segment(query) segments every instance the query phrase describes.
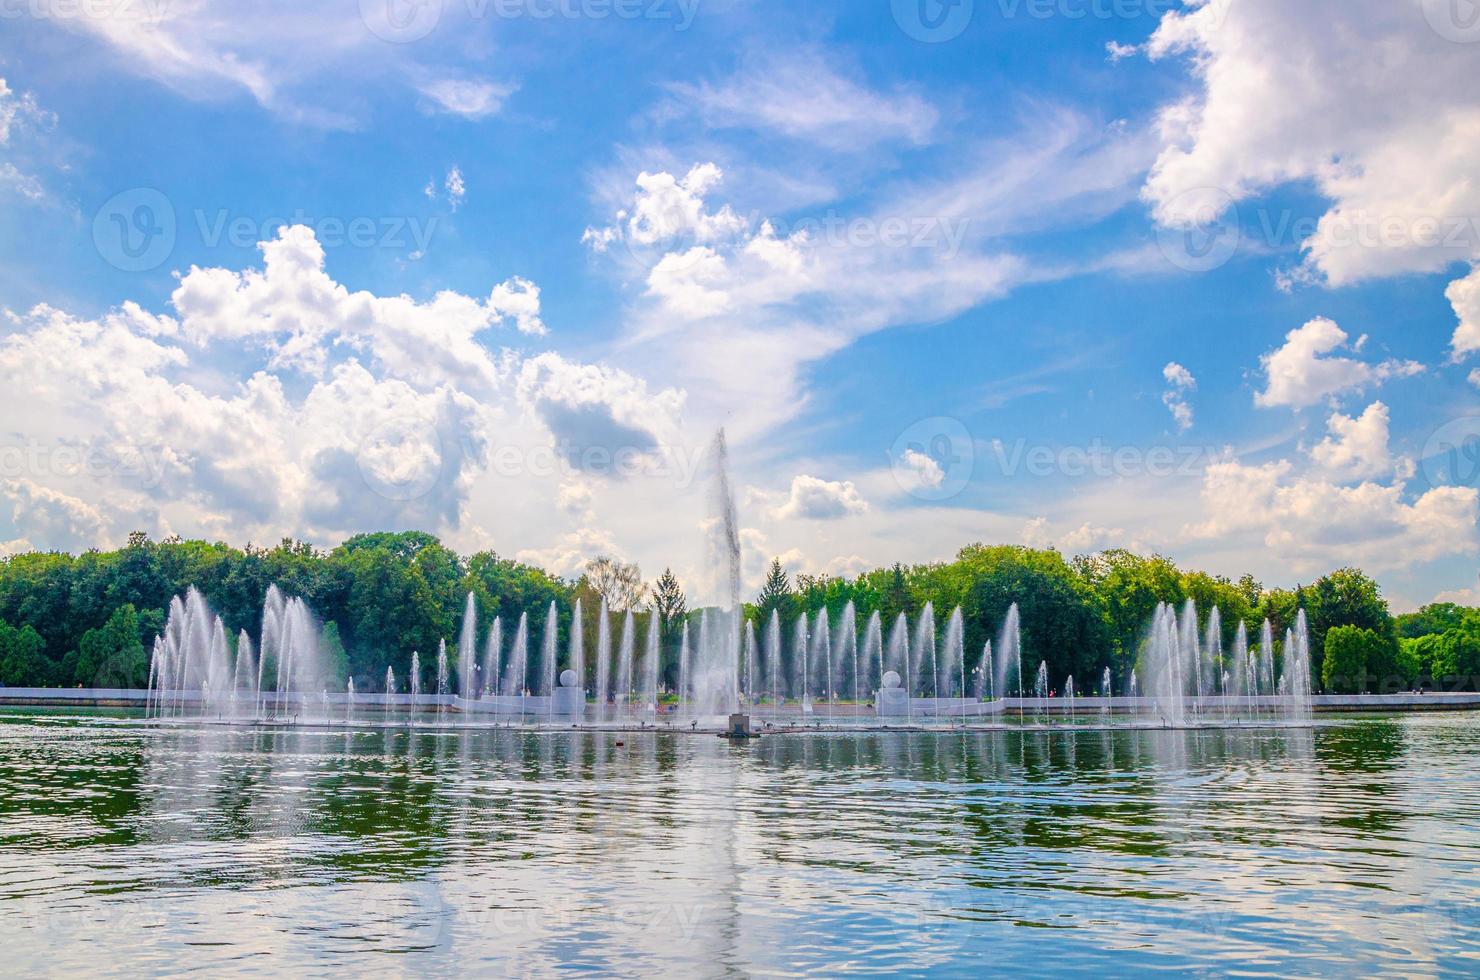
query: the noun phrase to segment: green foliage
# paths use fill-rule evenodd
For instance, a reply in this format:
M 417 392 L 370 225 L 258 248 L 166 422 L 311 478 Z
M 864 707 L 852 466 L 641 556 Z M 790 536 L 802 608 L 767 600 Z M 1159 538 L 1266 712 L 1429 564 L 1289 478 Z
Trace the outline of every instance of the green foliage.
M 1449 690 L 1472 690 L 1480 678 L 1480 633 L 1467 629 L 1458 628 L 1449 630 L 1433 638 L 1432 649 L 1431 675 L 1436 683 Z
M 52 682 L 53 672 L 44 654 L 45 643 L 40 634 L 29 625 L 17 628 L 0 621 L 0 684 L 7 686 L 46 686 Z
M 145 683 L 148 649 L 164 626 L 170 599 L 194 584 L 222 617 L 229 636 L 259 634 L 263 599 L 271 583 L 305 599 L 325 623 L 321 640 L 338 682 L 352 675 L 361 691 L 379 690 L 388 664 L 404 679 L 414 649 L 432 671 L 439 640 L 454 645 L 468 591 L 479 603 L 480 656 L 494 617 L 503 616 L 506 645 L 521 613 L 528 612 L 531 642 L 538 644 L 551 601 L 557 603 L 557 636 L 564 657 L 575 598 L 582 598 L 587 651 L 595 646 L 598 597 L 588 576 L 575 584 L 487 551 L 463 559 L 429 534 L 415 531 L 358 535 L 328 552 L 292 539 L 267 547 L 169 539 L 157 543 L 139 533 L 117 552 L 25 553 L 0 561 L 0 623 L 0 659 L 0 681 L 10 685 Z M 1086 690 L 1107 666 L 1121 691 L 1156 603 L 1194 600 L 1204 617 L 1215 603 L 1222 612 L 1225 651 L 1241 621 L 1254 636 L 1266 616 L 1281 637 L 1302 607 L 1307 609 L 1316 664 L 1331 631 L 1347 626 L 1371 632 L 1380 642 L 1365 643 L 1360 661 L 1369 683 L 1475 683 L 1474 638 L 1480 637 L 1480 611 L 1440 603 L 1394 621 L 1374 581 L 1355 569 L 1342 569 L 1296 590 L 1266 589 L 1249 575 L 1236 580 L 1180 569 L 1168 558 L 1112 551 L 1067 562 L 1058 551 L 973 544 L 947 563 L 885 566 L 852 578 L 827 575 L 790 577 L 776 560 L 748 614 L 761 631 L 773 610 L 781 617 L 787 648 L 796 617 L 825 608 L 835 625 L 846 603 L 855 604 L 860 630 L 872 612 L 879 612 L 886 632 L 901 611 L 915 619 L 928 602 L 934 606 L 939 634 L 955 605 L 963 608 L 967 668 L 975 668 L 986 639 L 995 639 L 1011 602 L 1020 604 L 1025 664 L 1048 663 L 1051 686 L 1060 689 L 1069 673 Z M 671 571 L 665 571 L 649 594 L 661 629 L 664 681 L 673 684 L 680 627 L 689 612 L 687 598 Z M 1339 661 L 1332 677 L 1346 676 Z
M 1395 618 L 1398 635 L 1402 638 L 1413 639 L 1433 634 L 1441 634 L 1449 630 L 1459 628 L 1464 624 L 1467 615 L 1474 616 L 1475 611 L 1453 603 L 1446 602 L 1432 604 L 1422 607 L 1418 612 L 1401 615 Z
M 1368 666 L 1374 677 L 1387 678 L 1396 668 L 1397 646 L 1393 620 L 1376 582 L 1358 569 L 1344 568 L 1320 577 L 1311 588 L 1298 590 L 1299 605 L 1306 610 L 1309 623 L 1312 669 L 1314 675 L 1324 678 L 1323 658 L 1325 638 L 1329 629 L 1339 626 L 1353 626 L 1372 631 L 1384 639 L 1388 645 L 1380 663 L 1374 662 Z
M 126 688 L 141 687 L 147 683 L 148 661 L 140 636 L 139 618 L 134 606 L 126 603 L 120 606 L 102 627 L 87 631 L 81 638 L 73 671 L 69 679 L 81 686 L 103 688 Z
M 340 635 L 338 624 L 330 620 L 324 624 L 320 631 L 319 646 L 327 674 L 326 680 L 335 688 L 342 687 L 350 676 L 348 656 Z
M 1369 692 L 1384 676 L 1384 668 L 1389 666 L 1388 656 L 1390 638 L 1370 629 L 1352 625 L 1330 627 L 1326 635 L 1326 654 L 1323 662 L 1321 678 L 1325 691 L 1338 694 L 1356 694 Z
M 788 576 L 778 558 L 772 561 L 764 583 L 755 604 L 756 617 L 761 624 L 768 622 L 773 611 L 778 613 L 784 628 L 795 615 L 796 597 L 792 590 Z
M 659 615 L 660 647 L 660 683 L 665 686 L 676 686 L 677 680 L 680 638 L 683 620 L 687 614 L 687 598 L 670 567 L 665 569 L 653 589 L 653 603 L 651 615 Z

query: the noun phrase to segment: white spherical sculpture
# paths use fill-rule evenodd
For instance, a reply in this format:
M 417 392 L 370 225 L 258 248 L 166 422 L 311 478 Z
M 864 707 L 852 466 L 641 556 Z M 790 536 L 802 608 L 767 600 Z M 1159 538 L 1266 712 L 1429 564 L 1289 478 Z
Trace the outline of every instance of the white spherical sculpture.
M 575 670 L 566 669 L 560 676 L 560 686 L 568 688 L 573 688 L 577 686 L 578 679 Z
M 884 674 L 882 679 L 884 688 L 898 688 L 901 683 L 901 676 L 896 672 L 891 670 Z

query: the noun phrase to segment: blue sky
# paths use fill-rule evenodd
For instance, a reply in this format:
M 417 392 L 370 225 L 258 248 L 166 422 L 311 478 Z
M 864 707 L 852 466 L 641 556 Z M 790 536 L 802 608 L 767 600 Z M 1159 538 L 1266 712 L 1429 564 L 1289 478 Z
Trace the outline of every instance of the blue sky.
M 1071 554 L 1124 545 L 1284 586 L 1351 562 L 1370 569 L 1400 607 L 1444 597 L 1475 601 L 1480 363 L 1480 194 L 1472 162 L 1480 157 L 1480 31 L 1460 0 L 1318 0 L 1295 7 L 1272 0 L 985 0 L 775 4 L 729 0 L 443 0 L 234 5 L 205 0 L 101 0 L 89 7 L 35 0 L 5 7 L 0 59 L 0 358 L 9 382 L 0 437 L 0 540 L 6 550 L 117 544 L 132 528 L 262 543 L 292 534 L 329 545 L 358 530 L 414 526 L 570 573 L 601 552 L 704 580 L 705 446 L 721 424 L 730 434 L 750 578 L 775 554 L 797 571 L 846 573 L 895 560 L 941 560 L 975 539 L 1054 545 Z

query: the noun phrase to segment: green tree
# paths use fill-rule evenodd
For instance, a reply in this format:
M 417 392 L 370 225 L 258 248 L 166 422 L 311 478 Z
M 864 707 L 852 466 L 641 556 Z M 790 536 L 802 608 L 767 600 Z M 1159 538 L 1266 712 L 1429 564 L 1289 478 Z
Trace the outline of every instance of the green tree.
M 1438 636 L 1433 644 L 1431 669 L 1434 680 L 1448 690 L 1474 690 L 1480 678 L 1480 634 L 1464 629 L 1451 629 Z
M 0 621 L 0 686 L 48 686 L 53 680 L 51 665 L 44 654 L 45 642 L 39 633 L 28 625 L 17 628 Z
M 81 637 L 75 671 L 71 679 L 82 686 L 102 688 L 137 688 L 146 685 L 148 677 L 148 660 L 141 640 L 138 616 L 134 605 L 125 603 L 118 608 L 103 626 L 89 631 Z
M 1309 589 L 1297 590 L 1308 616 L 1312 667 L 1315 676 L 1324 677 L 1323 661 L 1325 637 L 1330 629 L 1341 626 L 1352 626 L 1371 631 L 1387 641 L 1387 649 L 1381 660 L 1368 665 L 1374 677 L 1382 677 L 1395 671 L 1397 647 L 1393 621 L 1378 584 L 1359 569 L 1343 568 L 1321 577 Z
M 795 615 L 796 597 L 792 590 L 789 578 L 783 567 L 779 558 L 774 558 L 755 604 L 757 616 L 763 624 L 768 621 L 773 611 L 778 613 L 784 627 Z
M 1329 628 L 1326 637 L 1326 655 L 1323 662 L 1321 678 L 1325 691 L 1337 694 L 1365 694 L 1379 679 L 1373 670 L 1374 664 L 1381 665 L 1386 658 L 1387 638 L 1372 630 L 1355 626 L 1345 625 Z

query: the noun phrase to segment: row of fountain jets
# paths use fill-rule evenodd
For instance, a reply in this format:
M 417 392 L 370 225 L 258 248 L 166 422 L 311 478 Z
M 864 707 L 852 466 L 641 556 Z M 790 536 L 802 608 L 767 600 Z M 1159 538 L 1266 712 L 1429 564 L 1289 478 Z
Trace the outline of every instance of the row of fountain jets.
M 1030 688 L 1024 683 L 1018 607 L 1010 606 L 995 641 L 988 640 L 974 670 L 965 663 L 963 616 L 958 606 L 948 619 L 943 643 L 937 643 L 935 609 L 927 603 L 912 627 L 902 612 L 886 634 L 878 611 L 869 616 L 859 637 L 855 607 L 849 602 L 834 626 L 825 612 L 799 616 L 792 628 L 787 669 L 780 618 L 773 612 L 760 631 L 733 611 L 701 611 L 695 630 L 686 618 L 680 628 L 676 696 L 688 715 L 710 717 L 748 705 L 780 706 L 789 700 L 810 713 L 814 701 L 867 700 L 882 686 L 902 685 L 911 700 L 953 698 L 978 702 L 1005 697 L 1046 699 L 1061 693 L 1050 690 L 1046 663 L 1039 665 Z M 298 714 L 330 701 L 331 672 L 320 647 L 320 624 L 302 599 L 287 597 L 273 585 L 265 599 L 259 648 L 243 630 L 232 651 L 224 624 L 195 588 L 172 601 L 164 632 L 156 639 L 150 667 L 149 712 L 162 717 L 196 714 L 257 718 Z M 1265 620 L 1256 646 L 1241 622 L 1226 654 L 1219 609 L 1213 607 L 1201 632 L 1196 607 L 1189 599 L 1180 612 L 1167 603 L 1157 607 L 1140 659 L 1120 694 L 1142 698 L 1165 723 L 1179 726 L 1209 715 L 1278 709 L 1287 720 L 1303 721 L 1310 712 L 1309 646 L 1304 611 L 1283 639 L 1282 671 L 1277 672 L 1272 626 Z M 468 595 L 457 645 L 456 684 L 445 640 L 436 654 L 435 689 L 423 691 L 419 653 L 412 653 L 410 675 L 403 681 L 387 666 L 383 692 L 448 700 L 552 703 L 557 687 L 580 686 L 587 674 L 584 624 L 579 599 L 573 610 L 563 671 L 559 671 L 557 606 L 550 604 L 537 656 L 531 656 L 529 614 L 521 614 L 507 644 L 502 617 L 494 617 L 480 648 L 477 599 Z M 619 632 L 604 601 L 596 621 L 593 692 L 596 704 L 655 709 L 662 691 L 659 618 L 650 614 L 640 652 L 634 613 L 621 613 Z M 1096 691 L 1067 679 L 1062 696 L 1114 695 L 1111 671 L 1105 668 Z M 345 691 L 352 706 L 356 694 L 352 678 Z

